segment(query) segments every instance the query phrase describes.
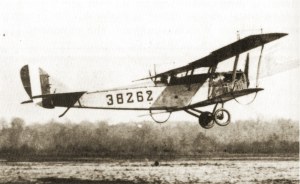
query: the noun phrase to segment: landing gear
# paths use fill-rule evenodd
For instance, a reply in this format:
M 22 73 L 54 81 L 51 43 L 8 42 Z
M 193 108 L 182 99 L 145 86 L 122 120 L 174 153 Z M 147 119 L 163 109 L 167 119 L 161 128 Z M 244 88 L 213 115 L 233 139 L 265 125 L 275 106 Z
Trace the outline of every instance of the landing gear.
M 199 119 L 199 123 L 202 128 L 209 129 L 213 127 L 214 125 L 214 118 L 212 113 L 208 112 L 204 112 L 200 114 Z
M 203 112 L 197 109 L 191 108 L 193 109 L 187 109 L 184 111 L 198 118 L 199 122 L 199 123 L 202 128 L 209 129 L 213 127 L 215 123 L 220 126 L 225 126 L 229 124 L 231 119 L 231 117 L 229 111 L 223 108 L 224 104 L 222 102 L 222 107 L 218 109 L 217 110 L 218 103 L 214 106 L 213 112 L 209 112 L 207 111 Z
M 215 123 L 219 125 L 220 126 L 225 126 L 229 124 L 230 122 L 230 113 L 228 112 L 229 111 L 223 108 L 221 108 L 217 110 L 213 115 L 213 116 Z

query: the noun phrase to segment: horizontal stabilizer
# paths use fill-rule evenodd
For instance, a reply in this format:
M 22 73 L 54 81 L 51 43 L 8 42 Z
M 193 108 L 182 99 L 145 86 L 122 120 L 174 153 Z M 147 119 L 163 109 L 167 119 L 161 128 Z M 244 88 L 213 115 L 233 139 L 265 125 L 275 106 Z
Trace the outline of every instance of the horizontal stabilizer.
M 48 94 L 35 96 L 31 97 L 34 99 L 38 98 L 42 98 L 43 100 L 41 106 L 47 108 L 53 108 L 57 106 L 60 107 L 72 107 L 86 91 L 82 91 L 80 92 L 61 93 L 52 94 Z
M 21 102 L 21 104 L 33 103 L 33 100 L 29 100 Z

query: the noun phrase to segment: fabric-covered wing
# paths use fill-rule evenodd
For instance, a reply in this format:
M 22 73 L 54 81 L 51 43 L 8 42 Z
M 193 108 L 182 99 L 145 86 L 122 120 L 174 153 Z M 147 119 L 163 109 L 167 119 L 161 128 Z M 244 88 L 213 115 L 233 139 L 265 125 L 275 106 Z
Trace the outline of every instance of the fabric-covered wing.
M 184 72 L 188 70 L 194 69 L 202 67 L 208 67 L 217 65 L 220 62 L 250 50 L 263 45 L 267 43 L 271 42 L 280 38 L 287 35 L 286 33 L 271 33 L 267 34 L 264 34 L 252 35 L 239 40 L 221 48 L 214 51 L 212 53 L 207 56 L 190 63 L 187 65 L 177 68 L 158 74 L 155 76 L 149 77 L 152 78 L 164 75 L 170 75 L 179 73 Z
M 248 89 L 247 89 L 231 92 L 223 94 L 214 98 L 210 99 L 204 101 L 189 105 L 190 106 L 185 107 L 186 109 L 193 108 L 201 107 L 218 103 L 221 103 L 226 102 L 233 99 L 243 96 L 248 95 L 252 93 L 256 93 L 264 89 L 260 88 L 250 88 Z

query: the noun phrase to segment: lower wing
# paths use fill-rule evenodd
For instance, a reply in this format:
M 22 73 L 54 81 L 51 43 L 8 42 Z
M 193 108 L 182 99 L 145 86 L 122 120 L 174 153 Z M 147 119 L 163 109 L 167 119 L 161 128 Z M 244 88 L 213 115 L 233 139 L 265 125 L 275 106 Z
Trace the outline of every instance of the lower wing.
M 247 95 L 254 93 L 256 93 L 264 89 L 260 88 L 250 88 L 248 89 L 244 89 L 242 90 L 225 93 L 223 94 L 210 99 L 208 99 L 204 101 L 198 102 L 187 106 L 183 109 L 187 109 L 201 107 L 218 103 L 223 103 L 236 98 L 239 97 Z

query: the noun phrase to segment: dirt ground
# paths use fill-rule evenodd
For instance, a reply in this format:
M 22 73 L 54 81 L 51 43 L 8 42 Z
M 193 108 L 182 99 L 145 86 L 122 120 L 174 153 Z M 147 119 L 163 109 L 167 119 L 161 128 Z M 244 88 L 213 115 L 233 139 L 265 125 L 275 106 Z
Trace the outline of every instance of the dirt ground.
M 161 161 L 159 166 L 153 166 L 153 162 L 148 160 L 140 161 L 129 161 L 129 160 L 109 162 L 98 161 L 92 162 L 74 162 L 70 161 L 66 162 L 14 162 L 0 161 L 0 183 L 45 183 L 49 184 L 56 183 L 62 184 L 63 183 L 104 183 L 110 184 L 155 183 L 299 183 L 299 160 L 261 159 L 240 160 L 220 159 L 216 160 L 188 160 L 166 161 Z

